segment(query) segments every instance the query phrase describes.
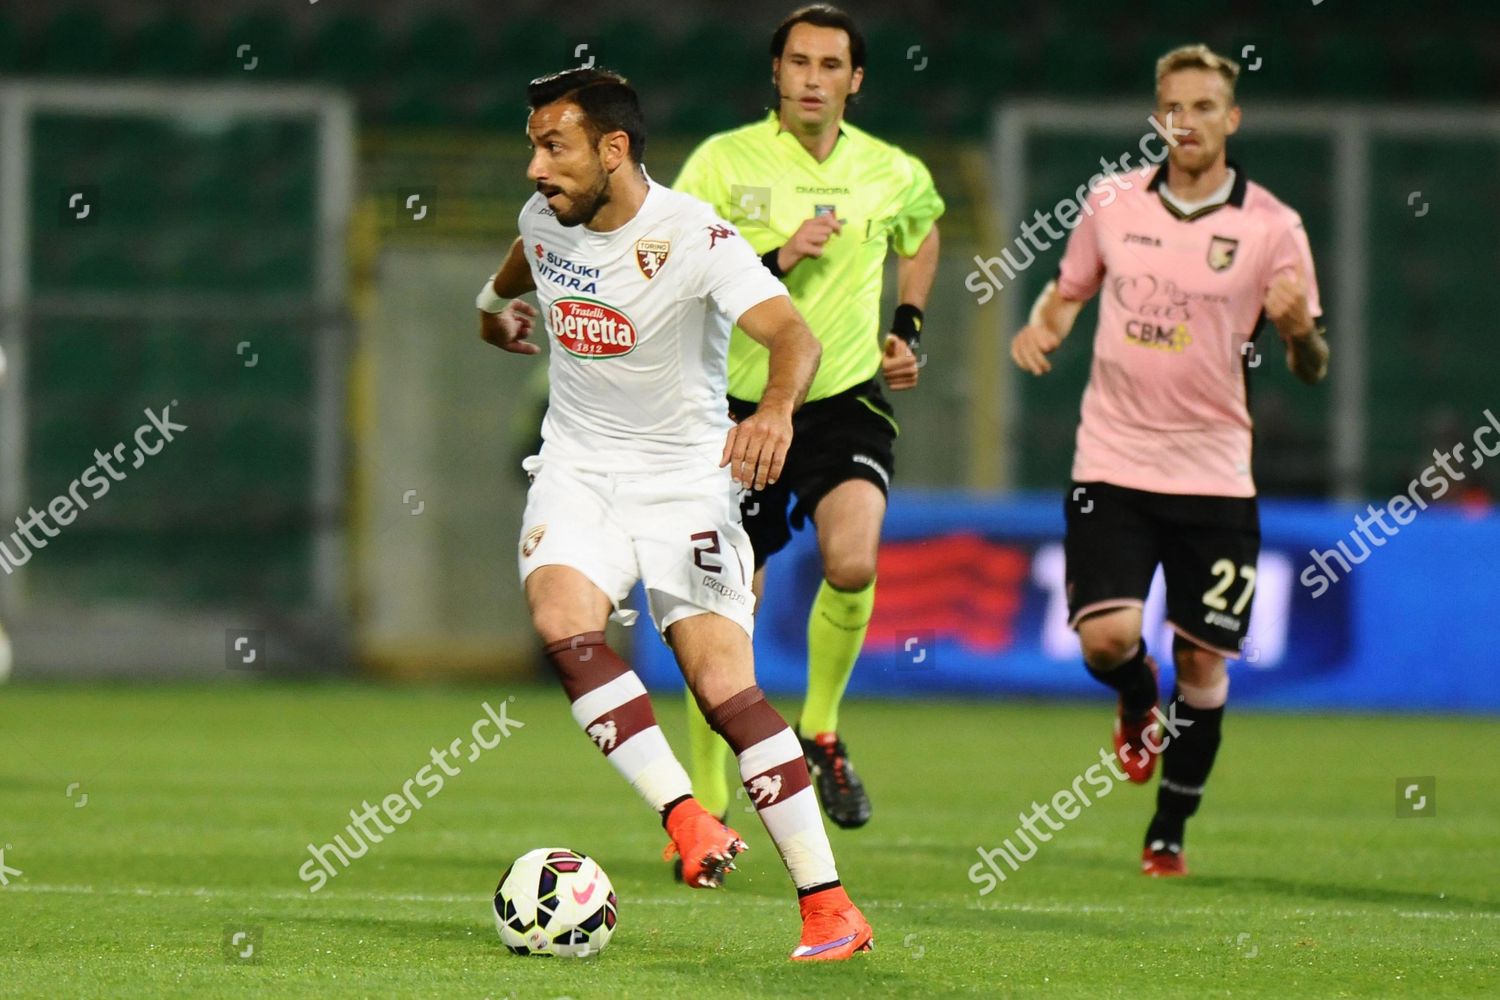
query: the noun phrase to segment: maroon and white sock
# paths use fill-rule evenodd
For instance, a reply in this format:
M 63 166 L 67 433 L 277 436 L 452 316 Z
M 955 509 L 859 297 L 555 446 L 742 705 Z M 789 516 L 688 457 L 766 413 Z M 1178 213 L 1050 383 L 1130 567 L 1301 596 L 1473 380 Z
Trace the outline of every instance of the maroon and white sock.
M 721 735 L 737 755 L 741 777 L 750 799 L 778 849 L 800 895 L 838 885 L 838 874 L 800 743 L 788 724 L 768 702 L 757 685 L 740 692 L 705 714 L 710 726 Z
M 570 702 L 573 717 L 610 762 L 657 812 L 692 794 L 689 777 L 672 752 L 655 719 L 649 696 L 637 674 L 605 643 L 605 633 L 596 631 L 582 634 L 550 644 L 544 650 L 556 670 Z

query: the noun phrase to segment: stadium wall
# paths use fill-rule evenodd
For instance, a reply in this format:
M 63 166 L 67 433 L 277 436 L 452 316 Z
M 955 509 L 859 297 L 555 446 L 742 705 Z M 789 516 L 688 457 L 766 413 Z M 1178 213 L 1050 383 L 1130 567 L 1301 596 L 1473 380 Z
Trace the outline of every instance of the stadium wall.
M 1500 587 L 1500 564 L 1473 555 L 1500 550 L 1500 516 L 1454 507 L 1407 510 L 1404 527 L 1385 517 L 1395 535 L 1371 527 L 1372 542 L 1356 529 L 1356 518 L 1371 522 L 1366 506 L 1262 500 L 1263 546 L 1244 655 L 1230 666 L 1236 705 L 1297 710 L 1500 713 L 1500 685 L 1494 684 L 1489 624 Z M 913 696 L 1102 697 L 1105 692 L 1085 674 L 1064 610 L 1061 495 L 1013 499 L 907 490 L 894 493 L 879 563 L 879 590 L 866 648 L 849 688 L 854 695 L 904 698 Z M 804 531 L 769 567 L 766 601 L 756 624 L 757 677 L 768 691 L 799 695 L 805 687 L 806 612 L 820 579 L 815 541 Z M 678 669 L 644 617 L 635 630 L 636 668 L 652 688 L 681 687 Z M 1163 687 L 1170 690 L 1170 631 L 1162 622 L 1162 585 L 1159 573 L 1146 607 L 1146 636 L 1164 670 Z M 1334 551 L 1341 542 L 1359 561 L 1345 574 L 1331 555 L 1323 559 L 1339 577 L 1322 585 L 1313 554 Z M 1453 570 L 1464 566 L 1462 585 L 1454 585 Z M 638 590 L 631 606 L 646 607 Z

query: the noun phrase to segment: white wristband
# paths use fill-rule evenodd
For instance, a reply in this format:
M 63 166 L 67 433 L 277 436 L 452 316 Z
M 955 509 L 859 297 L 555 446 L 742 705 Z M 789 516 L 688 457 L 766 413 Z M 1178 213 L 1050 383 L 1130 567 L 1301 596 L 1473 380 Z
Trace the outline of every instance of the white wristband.
M 486 280 L 475 301 L 476 308 L 487 313 L 498 314 L 504 310 L 508 300 L 496 294 L 493 288 L 494 275 Z

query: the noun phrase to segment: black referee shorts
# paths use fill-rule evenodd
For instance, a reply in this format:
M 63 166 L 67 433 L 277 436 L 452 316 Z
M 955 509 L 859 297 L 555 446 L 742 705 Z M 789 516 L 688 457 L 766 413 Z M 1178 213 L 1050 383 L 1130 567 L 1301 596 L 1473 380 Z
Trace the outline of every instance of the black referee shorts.
M 1065 499 L 1066 590 L 1071 627 L 1090 614 L 1120 607 L 1143 607 L 1158 563 L 1163 568 L 1169 621 L 1177 631 L 1228 658 L 1237 658 L 1248 628 L 1260 542 L 1257 498 L 1164 494 L 1127 488 L 1101 482 L 1073 482 Z
M 802 529 L 822 498 L 843 482 L 862 479 L 873 483 L 887 494 L 894 471 L 894 441 L 900 432 L 892 409 L 876 381 L 872 379 L 826 398 L 805 403 L 793 416 L 793 438 L 780 479 L 763 490 L 746 492 L 741 504 L 742 518 L 753 547 L 756 570 L 790 542 L 792 531 Z M 729 396 L 730 415 L 738 422 L 754 412 L 758 404 Z

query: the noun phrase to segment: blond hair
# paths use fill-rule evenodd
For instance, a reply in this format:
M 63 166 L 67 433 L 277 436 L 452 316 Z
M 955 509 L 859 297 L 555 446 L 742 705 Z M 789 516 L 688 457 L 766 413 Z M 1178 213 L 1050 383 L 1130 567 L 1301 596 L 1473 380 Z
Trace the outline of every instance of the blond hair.
M 1189 69 L 1202 69 L 1218 73 L 1225 82 L 1230 104 L 1234 103 L 1235 85 L 1240 72 L 1240 65 L 1233 60 L 1214 52 L 1207 45 L 1199 43 L 1181 46 L 1168 52 L 1156 61 L 1156 82 L 1158 95 L 1164 78 L 1172 73 Z

